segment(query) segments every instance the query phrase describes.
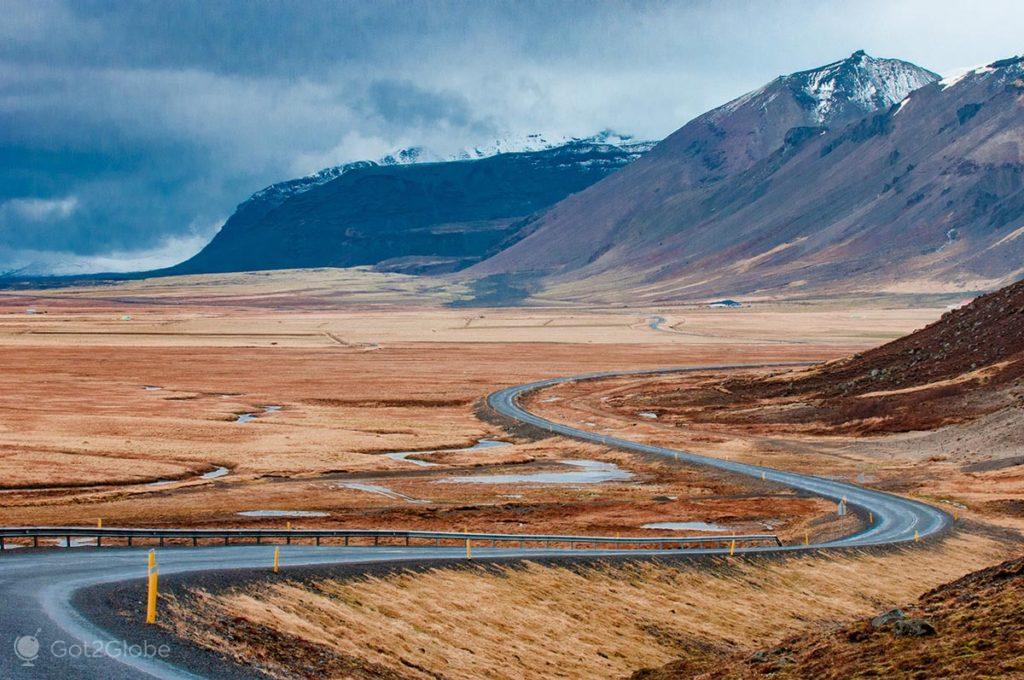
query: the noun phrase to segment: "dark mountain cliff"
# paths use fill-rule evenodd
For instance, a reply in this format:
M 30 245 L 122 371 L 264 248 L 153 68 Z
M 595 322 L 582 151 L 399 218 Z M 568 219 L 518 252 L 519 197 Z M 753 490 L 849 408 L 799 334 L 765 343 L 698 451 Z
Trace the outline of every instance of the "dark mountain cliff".
M 385 269 L 423 273 L 456 270 L 489 255 L 518 228 L 516 222 L 590 185 L 641 156 L 652 144 L 640 142 L 613 144 L 600 138 L 577 140 L 561 146 L 537 151 L 502 153 L 485 158 L 439 162 L 378 163 L 364 162 L 329 169 L 310 177 L 277 184 L 258 193 L 241 205 L 208 246 L 188 261 L 159 273 L 167 275 L 310 267 L 378 265 Z

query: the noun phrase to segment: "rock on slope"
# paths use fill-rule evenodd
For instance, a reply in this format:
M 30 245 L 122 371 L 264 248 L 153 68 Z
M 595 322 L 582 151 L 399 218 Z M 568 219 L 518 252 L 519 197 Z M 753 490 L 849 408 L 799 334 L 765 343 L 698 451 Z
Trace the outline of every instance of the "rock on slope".
M 405 149 L 375 162 L 363 161 L 326 169 L 310 176 L 273 185 L 257 193 L 240 206 L 209 245 L 191 259 L 159 274 L 185 274 L 330 266 L 341 267 L 385 263 L 388 269 L 416 272 L 457 269 L 482 258 L 516 230 L 518 220 L 584 188 L 629 163 L 651 148 L 652 143 L 634 141 L 606 131 L 592 138 L 553 142 L 539 135 L 474 148 L 445 159 L 422 148 Z
M 545 295 L 569 299 L 654 302 L 740 295 L 901 290 L 925 292 L 992 289 L 1016 278 L 1024 261 L 1024 70 L 1020 58 L 1000 61 L 953 81 L 935 82 L 935 75 L 901 61 L 874 59 L 858 52 L 848 59 L 816 70 L 784 77 L 690 122 L 629 168 L 556 205 L 533 222 L 518 243 L 468 271 L 473 275 L 514 274 L 529 280 Z

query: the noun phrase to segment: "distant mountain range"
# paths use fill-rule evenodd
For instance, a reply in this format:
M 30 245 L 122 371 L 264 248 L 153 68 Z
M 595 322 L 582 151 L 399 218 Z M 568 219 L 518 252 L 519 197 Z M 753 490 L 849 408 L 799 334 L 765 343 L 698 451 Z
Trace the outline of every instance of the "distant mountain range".
M 500 275 L 537 294 L 562 299 L 647 302 L 763 295 L 797 296 L 827 293 L 984 291 L 1010 282 L 1024 274 L 1024 67 L 1021 59 L 1006 59 L 946 81 L 909 63 L 856 53 L 846 60 L 776 80 L 688 123 L 635 164 L 538 215 L 517 243 L 467 271 L 473 277 Z
M 527 135 L 443 156 L 416 146 L 378 159 L 347 164 L 268 187 L 241 204 L 213 241 L 196 256 L 173 268 L 134 276 L 363 265 L 412 274 L 446 274 L 473 285 L 479 304 L 513 303 L 523 298 L 637 304 L 728 298 L 793 297 L 839 294 L 979 292 L 1002 286 L 1024 275 L 1024 58 L 1005 59 L 948 79 L 904 61 L 871 57 L 860 50 L 844 60 L 778 78 L 691 121 L 660 143 L 640 142 L 609 132 L 581 139 Z
M 326 169 L 309 176 L 272 185 L 260 191 L 241 204 L 210 244 L 194 257 L 159 274 L 185 274 L 290 268 L 377 265 L 385 270 L 415 273 L 437 273 L 460 269 L 497 250 L 505 239 L 515 233 L 519 221 L 590 185 L 641 156 L 655 145 L 608 131 L 586 138 L 555 138 L 538 134 L 506 139 L 444 156 L 421 147 L 402 149 L 375 161 L 360 161 Z

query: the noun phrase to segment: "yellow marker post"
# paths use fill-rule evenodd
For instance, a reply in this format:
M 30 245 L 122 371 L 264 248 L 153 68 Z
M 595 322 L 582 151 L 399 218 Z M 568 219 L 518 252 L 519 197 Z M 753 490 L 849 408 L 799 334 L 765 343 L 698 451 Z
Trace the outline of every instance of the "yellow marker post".
M 280 552 L 280 548 L 275 546 L 273 565 L 273 573 L 279 573 Z
M 158 571 L 155 559 L 155 552 L 151 550 L 148 556 L 148 584 L 146 624 L 155 624 L 157 616 Z
M 805 539 L 804 543 L 805 545 L 809 545 L 809 532 L 807 531 L 805 531 Z
M 292 526 L 290 521 L 289 520 L 286 524 L 286 527 L 288 531 L 290 531 L 292 530 Z
M 919 542 L 920 538 L 919 536 L 919 532 L 916 530 L 915 529 L 914 540 L 915 542 Z
M 97 528 L 102 528 L 103 526 L 103 522 L 102 518 L 97 518 Z
M 869 525 L 874 523 L 873 518 L 873 512 L 869 512 Z
M 472 557 L 471 548 L 471 544 L 469 539 L 466 539 L 466 559 L 471 561 Z
M 954 521 L 957 521 L 958 519 L 958 510 L 954 509 L 953 513 L 953 517 Z
M 730 544 L 729 552 L 729 556 L 732 557 L 734 554 L 736 546 L 736 542 L 734 538 Z

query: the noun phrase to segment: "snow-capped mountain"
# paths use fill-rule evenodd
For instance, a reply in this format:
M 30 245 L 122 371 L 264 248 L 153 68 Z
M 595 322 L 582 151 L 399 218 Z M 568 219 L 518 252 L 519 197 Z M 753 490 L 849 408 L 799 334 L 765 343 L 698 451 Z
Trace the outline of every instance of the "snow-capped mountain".
M 401 149 L 376 160 L 351 162 L 263 189 L 241 204 L 214 239 L 195 257 L 163 273 L 221 272 L 300 267 L 377 265 L 398 271 L 437 271 L 461 268 L 483 257 L 517 233 L 520 221 L 572 193 L 577 192 L 636 160 L 655 145 L 607 130 L 593 136 L 577 138 L 534 134 L 504 138 L 442 156 L 422 146 Z
M 939 79 L 939 75 L 905 61 L 872 57 L 859 50 L 845 59 L 777 78 L 688 122 L 638 161 L 600 183 L 555 205 L 533 224 L 529 236 L 471 269 L 470 274 L 488 275 L 516 273 L 558 281 L 563 277 L 576 279 L 613 270 L 640 273 L 639 262 L 663 274 L 676 267 L 694 245 L 680 246 L 678 253 L 662 252 L 656 259 L 653 254 L 714 215 L 706 212 L 717 201 L 739 189 L 731 185 L 732 179 L 783 155 L 803 142 L 840 129 L 900 102 L 915 88 Z M 707 236 L 709 249 L 732 241 L 720 233 Z M 745 200 L 752 201 L 767 186 L 746 187 Z M 608 281 L 620 282 L 624 279 L 610 274 Z
M 916 66 L 855 54 L 847 60 L 779 79 L 687 124 L 630 167 L 546 210 L 526 237 L 465 273 L 477 277 L 502 275 L 546 294 L 593 302 L 677 300 L 745 296 L 801 296 L 887 292 L 967 294 L 1003 286 L 1024 274 L 1024 57 L 1001 60 L 942 80 Z

